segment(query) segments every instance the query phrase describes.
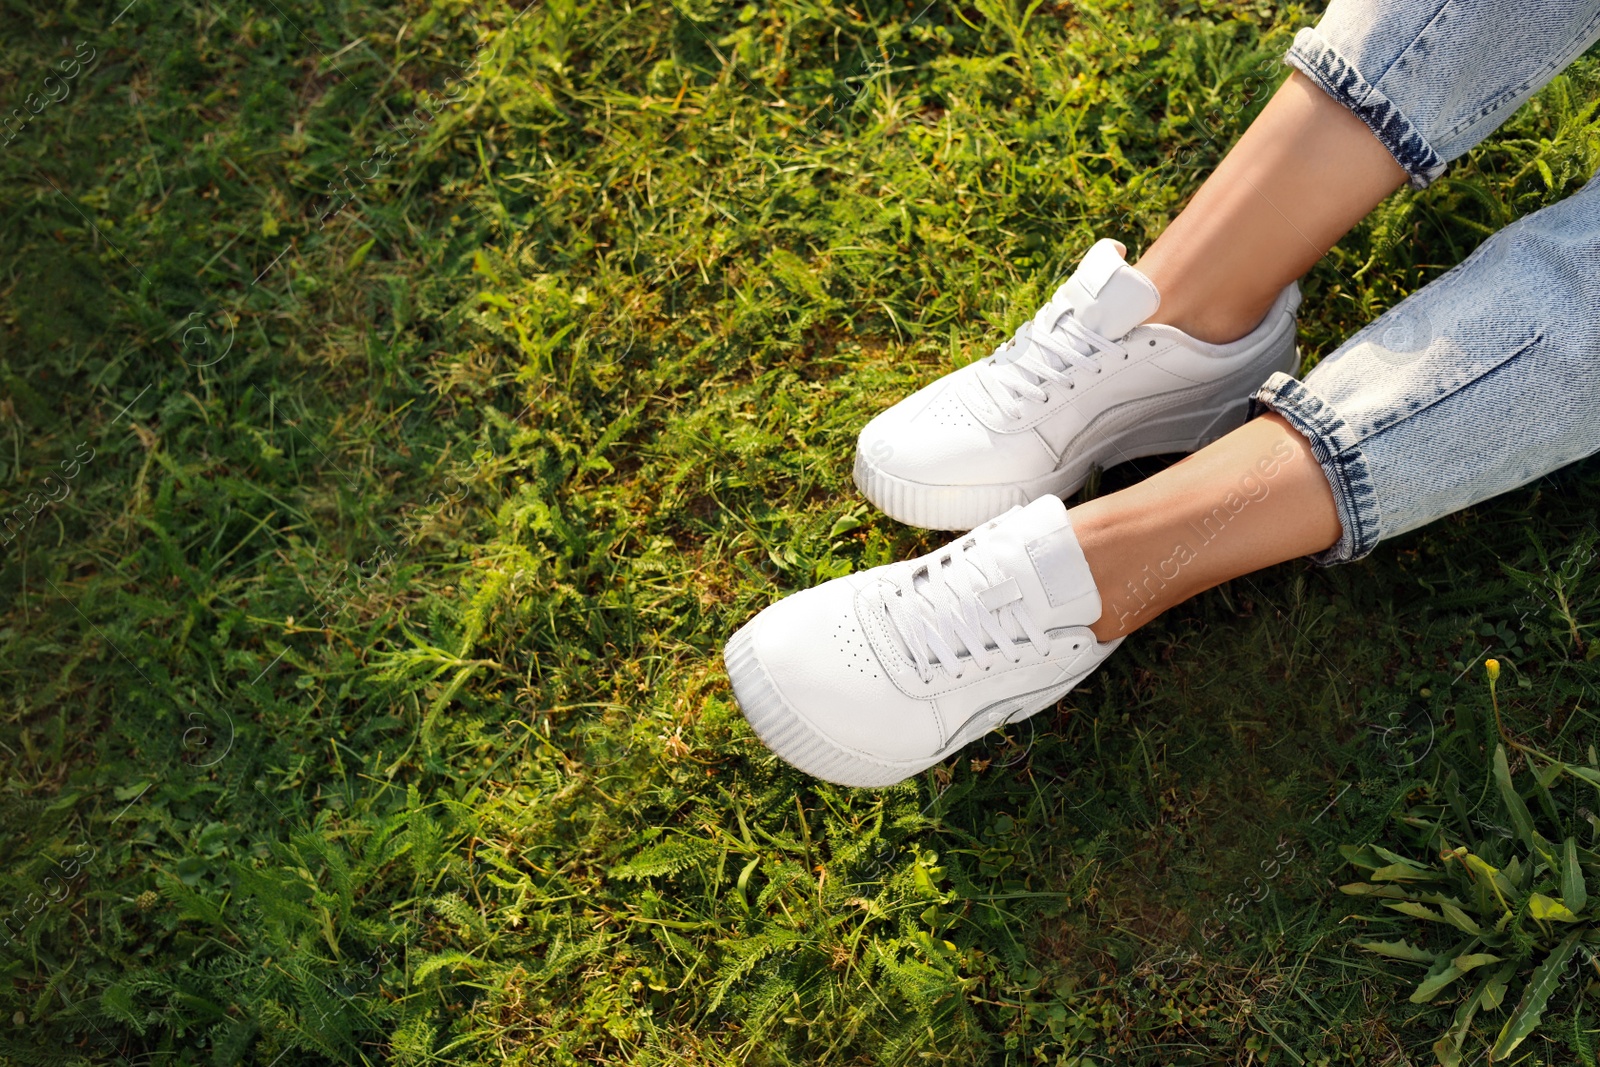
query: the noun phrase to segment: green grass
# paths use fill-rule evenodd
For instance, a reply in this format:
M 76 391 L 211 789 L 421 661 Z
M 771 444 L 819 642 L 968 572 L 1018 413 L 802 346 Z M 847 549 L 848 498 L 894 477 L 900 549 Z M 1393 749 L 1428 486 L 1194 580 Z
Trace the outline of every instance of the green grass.
M 1413 1005 L 1417 967 L 1362 950 L 1361 940 L 1449 946 L 1447 932 L 1337 891 L 1367 876 L 1339 847 L 1374 845 L 1433 864 L 1439 837 L 1512 850 L 1483 659 L 1502 663 L 1497 699 L 1511 739 L 1561 759 L 1594 765 L 1600 584 L 1592 558 L 1600 469 L 1590 460 L 1393 542 L 1343 569 L 1290 564 L 1226 585 L 1155 621 L 1060 705 L 897 788 L 860 792 L 819 784 L 772 759 L 741 721 L 719 664 L 722 640 L 773 598 L 937 543 L 872 512 L 848 479 L 855 430 L 877 409 L 991 347 L 1036 305 L 1097 235 L 1147 245 L 1284 75 L 1271 61 L 1315 11 L 1266 3 L 934 4 L 638 5 L 292 2 L 6 5 L 0 83 L 9 110 L 80 46 L 95 57 L 0 153 L 6 213 L 0 232 L 0 513 L 32 517 L 0 555 L 0 922 L 0 1059 L 16 1063 L 778 1064 L 1427 1063 L 1464 990 Z M 1587 56 L 1426 193 L 1399 193 L 1309 276 L 1301 335 L 1307 365 L 1512 219 L 1574 191 L 1600 163 L 1600 58 Z M 1578 776 L 1534 784 L 1538 760 L 1514 749 L 1507 774 L 1541 840 L 1595 847 L 1597 799 Z M 1596 986 L 1572 977 L 1517 1056 L 1591 1065 Z M 1503 1007 L 1472 1019 L 1463 1047 L 1480 1061 L 1552 940 L 1519 918 L 1521 971 Z M 1155 461 L 1105 472 L 1096 492 L 1148 475 Z

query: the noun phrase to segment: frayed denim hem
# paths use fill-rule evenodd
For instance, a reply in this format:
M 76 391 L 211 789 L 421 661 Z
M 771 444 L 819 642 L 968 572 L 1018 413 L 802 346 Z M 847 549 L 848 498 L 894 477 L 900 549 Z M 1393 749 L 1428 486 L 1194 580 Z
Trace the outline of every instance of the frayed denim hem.
M 1326 92 L 1364 122 L 1405 171 L 1413 188 L 1423 189 L 1444 173 L 1447 163 L 1397 105 L 1371 84 L 1314 29 L 1309 27 L 1298 30 L 1293 44 L 1284 58 L 1286 62 L 1312 79 Z
M 1297 380 L 1281 372 L 1270 377 L 1250 399 L 1250 417 L 1269 409 L 1289 421 L 1307 440 L 1331 487 L 1342 532 L 1339 541 L 1328 549 L 1307 558 L 1322 567 L 1361 559 L 1371 552 L 1382 535 L 1376 524 L 1376 492 L 1365 457 L 1356 442 L 1351 428 L 1337 412 Z

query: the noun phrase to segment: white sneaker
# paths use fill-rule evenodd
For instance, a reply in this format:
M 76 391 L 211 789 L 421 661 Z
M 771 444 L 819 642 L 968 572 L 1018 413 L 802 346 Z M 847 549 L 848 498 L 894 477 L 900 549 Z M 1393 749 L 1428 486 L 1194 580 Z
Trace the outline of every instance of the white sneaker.
M 1295 316 L 1300 300 L 1299 287 L 1291 282 L 1256 329 L 1231 345 L 1211 345 L 1167 325 L 1140 325 L 1156 311 L 1161 297 L 1148 278 L 1124 262 L 1125 247 L 1105 238 L 1095 244 L 1049 302 L 991 355 L 944 376 L 874 418 L 859 435 L 853 475 L 863 494 L 888 515 L 907 524 L 936 529 L 967 530 L 1010 507 L 1047 494 L 1066 496 L 1079 490 L 1092 469 L 1147 455 L 1195 450 L 1243 423 L 1250 395 L 1274 372 L 1296 370 Z
M 732 636 L 723 655 L 737 701 L 753 729 L 774 752 L 794 766 L 827 781 L 854 786 L 888 786 L 914 775 L 991 730 L 1051 706 L 1105 659 L 1122 641 L 1099 642 L 1088 627 L 1101 615 L 1101 599 L 1061 500 L 1051 495 L 1003 514 L 930 554 L 826 582 L 770 605 Z

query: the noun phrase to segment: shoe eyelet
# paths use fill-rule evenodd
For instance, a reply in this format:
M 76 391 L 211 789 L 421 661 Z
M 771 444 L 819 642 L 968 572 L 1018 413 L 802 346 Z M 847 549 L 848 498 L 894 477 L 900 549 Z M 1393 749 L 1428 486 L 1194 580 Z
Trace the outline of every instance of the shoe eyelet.
M 1155 347 L 1158 341 L 1151 339 L 1148 343 L 1149 347 Z

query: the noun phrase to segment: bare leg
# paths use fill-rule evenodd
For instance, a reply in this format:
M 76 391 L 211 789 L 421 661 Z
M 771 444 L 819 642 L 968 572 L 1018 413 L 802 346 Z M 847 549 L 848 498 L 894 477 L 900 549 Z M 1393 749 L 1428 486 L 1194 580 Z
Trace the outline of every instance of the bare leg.
M 1303 274 L 1361 218 L 1405 181 L 1405 172 L 1361 120 L 1297 71 L 1292 74 L 1189 203 L 1144 254 L 1136 266 L 1154 282 L 1163 299 L 1153 321 L 1176 327 L 1202 340 L 1223 344 L 1244 336 L 1259 323 L 1282 288 Z
M 1351 227 L 1406 180 L 1405 172 L 1362 122 L 1302 75 L 1295 71 L 1186 207 L 1137 263 L 1163 295 L 1155 320 L 1216 344 L 1233 341 L 1256 327 L 1284 286 L 1302 275 Z M 1342 533 L 1331 489 L 1305 438 L 1275 413 L 1256 419 L 1142 483 L 1072 509 L 1071 520 L 1102 597 L 1102 615 L 1092 628 L 1101 641 L 1125 635 L 1169 608 L 1226 580 L 1334 545 Z
M 1304 438 L 1276 413 L 1252 421 L 1178 463 L 1127 489 L 1086 502 L 1070 511 L 1071 521 L 1102 598 L 1102 616 L 1092 627 L 1099 640 L 1110 640 L 1143 625 L 1166 609 L 1224 581 L 1293 558 L 1327 549 L 1340 539 L 1341 528 L 1328 482 Z

